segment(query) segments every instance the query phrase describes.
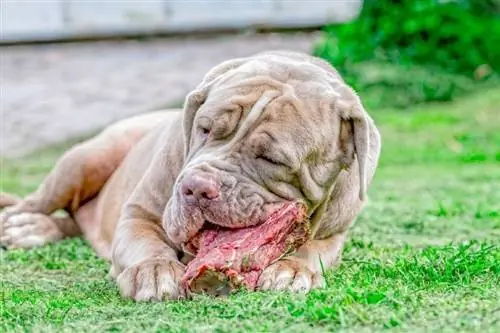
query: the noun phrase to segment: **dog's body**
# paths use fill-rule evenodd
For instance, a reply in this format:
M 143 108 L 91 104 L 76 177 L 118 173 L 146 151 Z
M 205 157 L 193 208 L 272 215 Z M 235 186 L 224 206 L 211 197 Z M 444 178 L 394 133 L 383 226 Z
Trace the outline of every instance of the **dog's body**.
M 189 95 L 183 110 L 166 110 L 130 118 L 112 125 L 97 136 L 73 148 L 63 156 L 36 192 L 23 199 L 0 197 L 0 201 L 9 206 L 0 216 L 2 244 L 12 248 L 38 246 L 82 233 L 100 255 L 112 261 L 112 272 L 123 295 L 139 300 L 183 297 L 178 283 L 191 256 L 183 251 L 183 244 L 207 222 L 233 228 L 249 226 L 262 222 L 284 201 L 300 200 L 308 205 L 314 237 L 294 254 L 278 261 L 265 270 L 259 281 L 260 289 L 306 291 L 323 284 L 321 270 L 332 266 L 339 260 L 347 231 L 362 207 L 364 193 L 375 172 L 380 151 L 380 138 L 374 123 L 363 109 L 357 97 L 326 62 L 306 55 L 286 52 L 270 52 L 222 63 L 209 72 L 196 91 Z M 50 215 L 59 209 L 66 209 L 68 217 Z

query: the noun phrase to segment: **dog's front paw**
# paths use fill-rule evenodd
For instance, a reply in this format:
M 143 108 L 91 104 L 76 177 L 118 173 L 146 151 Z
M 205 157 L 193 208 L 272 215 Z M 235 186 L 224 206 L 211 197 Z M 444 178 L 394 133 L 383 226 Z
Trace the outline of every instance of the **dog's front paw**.
M 314 273 L 305 265 L 298 261 L 287 259 L 281 259 L 265 269 L 261 275 L 258 282 L 258 288 L 263 291 L 281 291 L 304 292 L 310 291 L 311 289 L 323 287 L 325 283 L 321 273 Z
M 181 287 L 179 282 L 185 271 L 185 266 L 176 260 L 171 260 L 163 258 L 160 259 L 157 258 L 153 259 L 147 259 L 135 265 L 124 270 L 117 278 L 117 283 L 123 297 L 131 298 L 137 301 L 155 301 L 169 299 L 174 300 L 184 298 L 185 294 Z

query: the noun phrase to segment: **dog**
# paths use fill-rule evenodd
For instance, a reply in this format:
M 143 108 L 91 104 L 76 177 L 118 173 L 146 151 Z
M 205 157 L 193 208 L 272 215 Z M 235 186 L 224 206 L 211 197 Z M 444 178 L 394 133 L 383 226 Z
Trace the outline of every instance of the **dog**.
M 122 296 L 139 301 L 178 299 L 186 296 L 179 283 L 191 256 L 183 251 L 183 245 L 207 223 L 229 228 L 249 227 L 265 221 L 281 203 L 298 200 L 306 205 L 312 235 L 310 240 L 294 252 L 265 268 L 258 281 L 258 290 L 305 292 L 324 285 L 323 269 L 332 268 L 339 262 L 349 228 L 364 206 L 367 190 L 373 179 L 380 155 L 381 139 L 373 119 L 368 115 L 355 91 L 345 83 L 334 67 L 319 58 L 291 51 L 270 51 L 226 61 L 211 69 L 196 88 L 186 98 L 183 109 L 158 111 L 129 118 L 113 124 L 94 137 L 73 147 L 62 156 L 36 191 L 21 199 L 4 194 L 0 198 L 3 209 L 0 218 L 0 243 L 7 248 L 31 248 L 82 234 L 100 256 L 111 261 L 110 275 L 115 279 Z M 53 213 L 61 209 L 68 213 L 63 216 Z

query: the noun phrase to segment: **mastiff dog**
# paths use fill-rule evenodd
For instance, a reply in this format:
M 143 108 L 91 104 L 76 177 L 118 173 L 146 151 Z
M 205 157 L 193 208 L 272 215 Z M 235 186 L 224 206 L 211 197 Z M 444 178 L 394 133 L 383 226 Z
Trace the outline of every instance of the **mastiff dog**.
M 256 227 L 270 219 L 279 207 L 291 203 L 301 203 L 308 226 L 308 238 L 297 248 L 267 263 L 261 270 L 255 283 L 255 290 L 306 292 L 324 285 L 323 269 L 331 268 L 339 262 L 348 231 L 366 201 L 366 193 L 377 167 L 381 144 L 379 132 L 356 94 L 326 61 L 304 54 L 286 51 L 272 51 L 226 61 L 211 69 L 196 88 L 187 96 L 182 110 L 164 110 L 140 115 L 114 123 L 96 136 L 73 147 L 62 156 L 36 191 L 21 199 L 2 192 L 0 205 L 4 208 L 0 216 L 0 243 L 5 248 L 31 248 L 82 234 L 99 255 L 111 262 L 110 275 L 115 279 L 122 296 L 139 301 L 178 299 L 189 295 L 181 282 L 188 266 L 196 255 L 185 246 L 198 234 L 208 229 L 230 232 Z M 265 257 L 268 250 L 258 252 Z M 236 245 L 233 256 L 239 253 Z

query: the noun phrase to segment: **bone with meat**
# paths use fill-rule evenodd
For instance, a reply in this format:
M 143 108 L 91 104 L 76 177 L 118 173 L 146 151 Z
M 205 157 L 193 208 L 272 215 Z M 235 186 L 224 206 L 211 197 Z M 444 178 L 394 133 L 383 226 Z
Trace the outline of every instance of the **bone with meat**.
M 299 247 L 307 241 L 310 233 L 304 205 L 297 203 L 287 203 L 278 210 L 265 222 L 256 226 L 236 230 L 224 229 L 210 229 L 201 231 L 185 247 L 198 252 L 196 256 L 188 265 L 186 272 L 182 280 L 183 287 L 190 293 L 205 293 L 218 295 L 225 294 L 233 290 L 243 287 L 249 290 L 255 290 L 260 274 L 268 265 Z

